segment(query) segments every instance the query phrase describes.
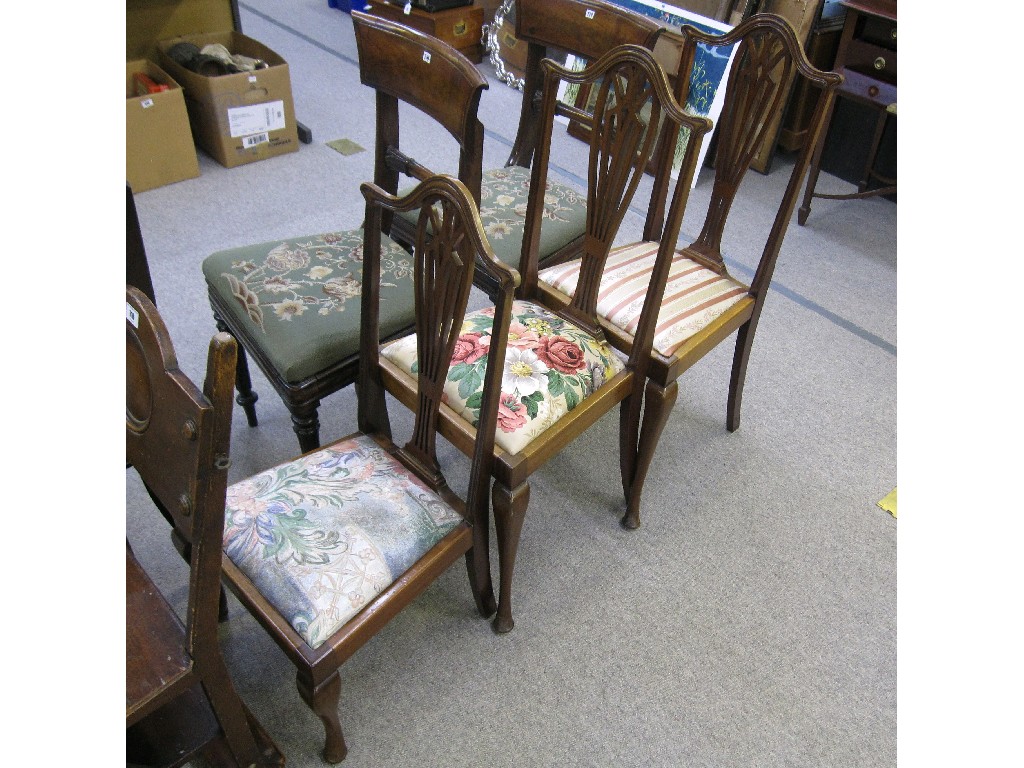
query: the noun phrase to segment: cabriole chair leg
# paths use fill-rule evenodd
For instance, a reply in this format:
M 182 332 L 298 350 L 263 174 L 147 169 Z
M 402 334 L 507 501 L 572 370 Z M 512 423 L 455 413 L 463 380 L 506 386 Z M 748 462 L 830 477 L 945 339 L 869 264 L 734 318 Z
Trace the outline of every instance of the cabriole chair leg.
M 343 735 L 338 712 L 341 688 L 339 671 L 335 670 L 327 679 L 317 686 L 305 671 L 300 670 L 297 675 L 297 688 L 303 700 L 321 720 L 325 729 L 325 745 L 323 755 L 324 760 L 333 764 L 342 762 L 347 754 L 347 747 Z

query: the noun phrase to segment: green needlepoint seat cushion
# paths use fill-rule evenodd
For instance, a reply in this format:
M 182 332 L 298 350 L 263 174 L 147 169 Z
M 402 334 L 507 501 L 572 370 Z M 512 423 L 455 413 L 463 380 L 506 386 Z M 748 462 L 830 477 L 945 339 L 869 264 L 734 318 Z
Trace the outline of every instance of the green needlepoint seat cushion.
M 359 343 L 363 232 L 359 229 L 268 242 L 225 250 L 210 255 L 203 261 L 203 272 L 211 293 L 216 295 L 232 317 L 225 319 L 233 326 L 247 329 L 285 382 L 298 383 L 358 353 Z M 382 234 L 381 251 L 380 330 L 383 339 L 411 326 L 414 321 L 412 263 L 409 253 Z
M 518 165 L 483 172 L 482 177 L 480 215 L 489 242 L 495 254 L 502 262 L 514 267 L 519 267 L 531 175 L 531 171 Z M 584 234 L 586 225 L 586 194 L 566 185 L 555 182 L 548 178 L 539 247 L 541 261 L 547 255 L 556 252 Z M 405 218 L 411 226 L 415 225 L 414 214 L 396 214 Z
M 462 516 L 367 435 L 355 435 L 280 465 L 228 487 L 223 540 L 225 554 L 290 624 L 309 646 L 315 649 L 391 585 L 457 526 L 465 524 Z

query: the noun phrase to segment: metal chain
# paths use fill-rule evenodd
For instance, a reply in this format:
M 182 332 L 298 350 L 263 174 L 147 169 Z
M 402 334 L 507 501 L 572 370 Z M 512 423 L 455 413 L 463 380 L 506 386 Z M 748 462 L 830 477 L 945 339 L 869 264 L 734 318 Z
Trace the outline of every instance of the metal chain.
M 518 90 L 522 90 L 524 86 L 524 79 L 517 77 L 507 70 L 499 54 L 499 32 L 504 23 L 506 17 L 512 12 L 515 0 L 503 0 L 502 4 L 496 10 L 492 22 L 483 26 L 481 41 L 489 55 L 489 59 L 499 80 Z

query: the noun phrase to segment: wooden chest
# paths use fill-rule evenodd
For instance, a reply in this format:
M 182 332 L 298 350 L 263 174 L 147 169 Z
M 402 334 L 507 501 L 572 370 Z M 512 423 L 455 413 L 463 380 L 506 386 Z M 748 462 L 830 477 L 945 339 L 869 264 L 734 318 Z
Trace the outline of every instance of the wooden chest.
M 483 51 L 482 41 L 483 9 L 475 5 L 466 6 L 431 12 L 412 7 L 407 15 L 402 6 L 374 0 L 370 0 L 366 5 L 366 12 L 410 27 L 435 37 L 454 47 L 475 64 L 481 63 Z

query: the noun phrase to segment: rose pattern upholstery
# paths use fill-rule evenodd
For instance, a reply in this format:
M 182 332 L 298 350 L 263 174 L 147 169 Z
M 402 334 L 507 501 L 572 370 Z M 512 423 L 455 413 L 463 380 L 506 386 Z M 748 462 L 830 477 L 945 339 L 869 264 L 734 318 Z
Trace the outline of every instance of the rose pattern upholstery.
M 223 544 L 225 553 L 287 620 L 299 635 L 314 649 L 405 573 L 427 551 L 464 520 L 460 515 L 369 436 L 359 435 L 274 467 L 227 488 Z
M 515 455 L 624 368 L 624 363 L 611 347 L 572 323 L 537 305 L 522 301 L 514 301 L 500 396 L 496 444 Z M 493 307 L 467 314 L 456 344 L 444 389 L 443 401 L 475 427 L 478 419 L 483 381 L 493 322 Z M 382 356 L 413 377 L 417 372 L 415 333 L 386 345 L 381 350 Z
M 320 234 L 286 241 L 274 241 L 220 251 L 204 260 L 203 271 L 209 286 L 233 312 L 233 319 L 259 339 L 271 362 L 287 382 L 300 381 L 357 352 L 362 266 L 363 234 L 361 229 Z M 408 253 L 394 241 L 381 235 L 381 326 L 384 337 L 412 324 L 412 261 Z M 355 309 L 348 312 L 350 300 L 356 300 Z

